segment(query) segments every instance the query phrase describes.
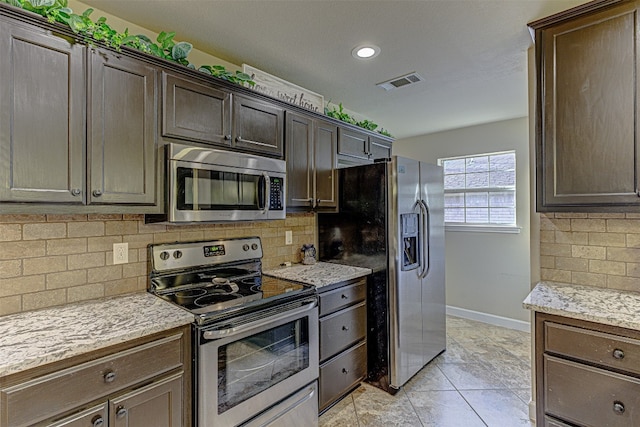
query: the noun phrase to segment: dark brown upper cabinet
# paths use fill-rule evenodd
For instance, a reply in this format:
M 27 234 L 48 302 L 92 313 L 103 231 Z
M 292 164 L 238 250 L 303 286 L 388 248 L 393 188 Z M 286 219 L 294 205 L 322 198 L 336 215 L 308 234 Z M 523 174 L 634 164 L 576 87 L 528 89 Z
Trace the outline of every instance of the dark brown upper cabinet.
M 536 32 L 537 90 L 536 135 L 537 211 L 611 212 L 620 211 L 637 211 L 640 205 L 639 174 L 640 153 L 636 127 L 639 111 L 638 91 L 640 22 L 638 15 L 638 1 L 617 2 L 593 2 L 529 24 Z
M 286 154 L 287 158 L 287 208 L 328 209 L 335 209 L 337 205 L 337 181 L 336 177 L 337 153 L 337 125 L 321 120 L 316 120 L 309 116 L 295 113 L 287 112 Z
M 82 205 L 86 197 L 84 184 L 86 171 L 84 159 L 85 134 L 84 130 L 85 90 L 85 47 L 61 37 L 55 37 L 43 29 L 28 26 L 12 20 L 0 17 L 0 77 L 0 202 L 61 203 Z M 5 205 L 0 211 L 5 211 Z
M 156 205 L 156 143 L 158 83 L 159 69 L 140 61 L 100 49 L 90 49 L 90 96 L 88 129 L 90 154 L 90 170 L 89 195 L 91 203 L 110 204 L 119 204 Z
M 391 157 L 391 142 L 375 136 L 371 135 L 367 132 L 340 127 L 338 134 L 338 153 L 339 155 L 338 162 L 340 166 L 347 166 L 372 163 L 376 159 Z
M 230 147 L 232 142 L 231 135 L 231 93 L 217 88 L 212 85 L 198 82 L 194 80 L 163 72 L 163 96 L 162 129 L 163 136 Z
M 233 99 L 233 114 L 232 118 L 233 138 L 233 146 L 240 149 L 280 158 L 284 158 L 284 109 L 279 106 L 240 95 L 234 94 Z

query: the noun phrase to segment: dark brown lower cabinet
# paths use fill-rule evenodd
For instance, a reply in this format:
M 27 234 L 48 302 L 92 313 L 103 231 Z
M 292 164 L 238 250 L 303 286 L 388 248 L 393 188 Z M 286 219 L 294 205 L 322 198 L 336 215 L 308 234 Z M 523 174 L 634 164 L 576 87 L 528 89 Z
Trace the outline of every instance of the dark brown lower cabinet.
M 632 330 L 562 317 L 536 313 L 536 359 L 537 417 L 540 425 L 552 427 L 578 426 L 583 427 L 624 427 L 640 425 L 640 332 Z
M 320 341 L 319 411 L 323 412 L 343 397 L 353 389 L 367 376 L 366 315 L 366 278 L 344 282 L 324 288 L 319 288 Z
M 106 426 L 115 427 L 142 427 L 153 426 L 178 427 L 191 425 L 190 396 L 190 338 L 189 327 L 184 327 L 137 340 L 69 360 L 65 360 L 6 377 L 0 378 L 0 425 L 10 427 L 39 425 L 57 427 Z

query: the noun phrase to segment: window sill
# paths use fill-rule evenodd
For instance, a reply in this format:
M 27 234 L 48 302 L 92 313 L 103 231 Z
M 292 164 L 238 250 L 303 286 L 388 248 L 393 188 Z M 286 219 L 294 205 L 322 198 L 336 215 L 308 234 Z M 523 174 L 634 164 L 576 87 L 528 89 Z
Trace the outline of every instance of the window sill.
M 479 225 L 449 225 L 445 224 L 445 231 L 462 232 L 469 232 L 492 233 L 496 233 L 519 234 L 522 228 L 517 226 L 497 226 L 485 225 L 487 226 Z

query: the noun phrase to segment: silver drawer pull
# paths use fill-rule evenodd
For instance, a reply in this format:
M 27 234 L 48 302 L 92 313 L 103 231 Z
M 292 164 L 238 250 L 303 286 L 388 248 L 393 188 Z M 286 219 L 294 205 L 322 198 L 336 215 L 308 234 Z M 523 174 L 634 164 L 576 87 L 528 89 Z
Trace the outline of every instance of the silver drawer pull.
M 126 416 L 127 414 L 127 409 L 122 406 L 118 406 L 116 409 L 116 418 L 120 419 Z
M 349 327 L 347 326 L 342 326 L 342 330 L 344 331 L 348 331 L 349 329 Z
M 343 299 L 348 299 L 348 296 L 344 294 L 342 294 L 341 297 Z
M 613 411 L 617 414 L 622 414 L 625 412 L 625 408 L 623 403 L 619 401 L 614 401 L 613 407 Z
M 613 352 L 613 357 L 616 359 L 620 360 L 624 359 L 625 355 L 623 350 L 619 349 L 614 349 Z
M 345 368 L 343 368 L 342 371 L 342 373 L 347 374 L 349 373 L 349 370 Z
M 92 420 L 92 427 L 103 427 L 104 423 L 104 420 L 102 416 L 98 415 Z
M 112 383 L 116 378 L 116 373 L 112 371 L 109 371 L 103 376 L 105 383 Z

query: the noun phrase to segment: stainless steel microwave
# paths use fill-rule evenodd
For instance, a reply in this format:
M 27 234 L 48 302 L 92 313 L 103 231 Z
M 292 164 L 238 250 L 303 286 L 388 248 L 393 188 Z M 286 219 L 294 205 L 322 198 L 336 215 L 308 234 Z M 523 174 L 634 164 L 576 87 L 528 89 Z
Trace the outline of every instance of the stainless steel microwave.
M 172 143 L 167 145 L 167 176 L 166 213 L 161 215 L 146 215 L 145 222 L 191 223 L 204 222 L 217 222 L 284 219 L 286 215 L 286 161 L 248 154 L 195 146 Z

